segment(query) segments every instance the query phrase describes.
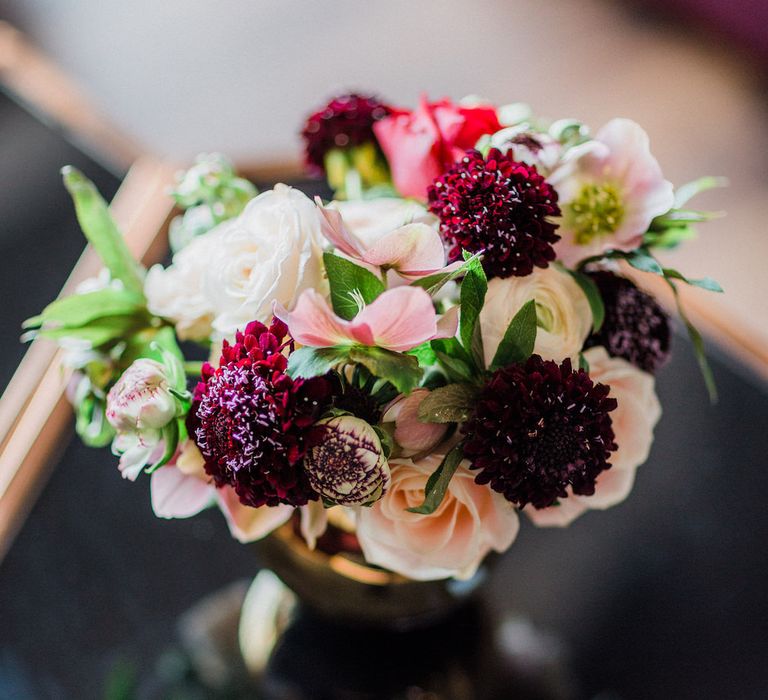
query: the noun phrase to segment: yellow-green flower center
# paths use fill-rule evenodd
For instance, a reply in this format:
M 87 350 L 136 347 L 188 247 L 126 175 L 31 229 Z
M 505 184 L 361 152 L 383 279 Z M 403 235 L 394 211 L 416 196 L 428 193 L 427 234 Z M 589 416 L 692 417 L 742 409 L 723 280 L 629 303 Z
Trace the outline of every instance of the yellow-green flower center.
M 568 227 L 574 231 L 576 243 L 582 245 L 588 244 L 597 237 L 609 235 L 616 231 L 624 218 L 624 209 L 618 188 L 610 183 L 584 185 L 574 200 L 568 205 L 566 213 Z

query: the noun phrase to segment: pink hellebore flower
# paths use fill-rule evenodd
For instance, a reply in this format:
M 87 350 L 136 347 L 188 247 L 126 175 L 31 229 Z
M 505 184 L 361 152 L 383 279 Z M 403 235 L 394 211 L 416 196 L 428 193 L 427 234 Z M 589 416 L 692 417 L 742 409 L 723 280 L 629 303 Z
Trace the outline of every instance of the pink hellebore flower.
M 673 186 L 664 178 L 658 163 L 650 151 L 648 135 L 637 123 L 627 119 L 613 119 L 598 131 L 594 139 L 572 149 L 566 154 L 564 162 L 548 179 L 558 192 L 563 216 L 559 232 L 562 238 L 555 246 L 558 259 L 571 268 L 587 257 L 599 255 L 609 250 L 631 251 L 639 247 L 653 218 L 666 212 L 674 205 Z
M 406 224 L 384 235 L 368 247 L 344 225 L 340 212 L 334 209 L 324 207 L 319 197 L 315 200 L 321 214 L 321 231 L 340 253 L 370 266 L 395 270 L 400 275 L 407 278 L 416 278 L 426 276 L 442 270 L 449 271 L 453 266 L 446 267 L 446 253 L 441 237 L 435 228 L 422 222 Z
M 233 488 L 227 486 L 217 489 L 205 473 L 202 456 L 194 443 L 186 441 L 173 462 L 153 472 L 150 485 L 152 506 L 156 516 L 169 519 L 191 517 L 214 504 L 218 505 L 224 516 L 233 537 L 243 543 L 251 542 L 262 538 L 289 520 L 295 508 L 285 505 L 255 508 L 242 504 Z M 301 531 L 311 548 L 317 537 L 324 532 L 326 523 L 322 505 L 311 503 L 301 508 Z
M 454 337 L 457 326 L 457 312 L 455 307 L 440 318 L 436 314 L 431 298 L 427 292 L 418 287 L 403 286 L 385 291 L 370 304 L 366 306 L 350 321 L 344 320 L 335 314 L 324 297 L 313 289 L 305 290 L 299 298 L 294 310 L 290 312 L 276 304 L 274 315 L 287 324 L 294 339 L 300 344 L 316 347 L 347 346 L 352 345 L 376 346 L 397 352 L 404 352 L 432 339 Z

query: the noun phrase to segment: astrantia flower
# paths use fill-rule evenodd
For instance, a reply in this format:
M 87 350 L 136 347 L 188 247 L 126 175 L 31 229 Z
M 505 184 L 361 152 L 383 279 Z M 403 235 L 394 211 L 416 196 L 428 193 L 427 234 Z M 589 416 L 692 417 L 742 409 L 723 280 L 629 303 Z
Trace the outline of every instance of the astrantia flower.
M 333 149 L 345 149 L 368 142 L 377 143 L 372 129 L 374 123 L 390 114 L 391 109 L 374 96 L 353 93 L 337 96 L 321 109 L 308 118 L 302 130 L 302 136 L 305 142 L 305 157 L 307 165 L 316 174 L 321 175 L 325 173 L 325 155 Z
M 318 442 L 305 457 L 305 469 L 311 486 L 326 500 L 339 505 L 352 506 L 369 504 L 379 499 L 390 483 L 390 471 L 378 435 L 370 424 L 356 416 L 344 415 L 321 420 L 316 424 L 320 437 Z
M 244 333 L 237 332 L 235 345 L 224 342 L 219 368 L 204 364 L 202 379 L 197 388 L 190 418 L 191 432 L 205 460 L 205 469 L 218 486 L 229 485 L 234 487 L 242 503 L 255 507 L 283 504 L 299 506 L 317 498 L 302 468 L 302 459 L 312 444 L 312 426 L 330 401 L 331 383 L 325 378 L 293 379 L 286 374 L 287 358 L 281 351 L 288 327 L 276 319 L 269 328 L 258 322 L 249 323 Z
M 437 179 L 428 191 L 429 209 L 441 219 L 440 232 L 451 247 L 450 260 L 461 259 L 462 249 L 474 253 L 485 251 L 483 266 L 489 277 L 525 276 L 531 273 L 534 267 L 545 268 L 555 257 L 553 245 L 560 238 L 555 232 L 557 225 L 548 218 L 560 216 L 556 192 L 534 167 L 520 163 L 496 149 L 491 149 L 485 159 L 479 151 L 471 150 L 445 174 Z
M 599 332 L 590 336 L 585 343 L 585 347 L 604 346 L 611 356 L 624 358 L 642 370 L 653 373 L 666 363 L 669 357 L 671 331 L 668 316 L 655 300 L 635 286 L 630 280 L 607 271 L 599 271 L 591 274 L 599 289 L 605 306 L 605 320 Z
M 526 363 L 507 366 L 496 371 L 480 394 L 474 416 L 462 429 L 466 437 L 464 453 L 471 463 L 471 468 L 479 470 L 476 482 L 487 485 L 521 507 L 529 503 L 538 508 L 545 508 L 568 496 L 569 491 L 579 495 L 593 495 L 597 477 L 610 466 L 610 454 L 617 449 L 609 413 L 617 407 L 617 401 L 609 396 L 609 386 L 593 382 L 584 370 L 573 370 L 569 358 L 559 365 L 534 354 Z

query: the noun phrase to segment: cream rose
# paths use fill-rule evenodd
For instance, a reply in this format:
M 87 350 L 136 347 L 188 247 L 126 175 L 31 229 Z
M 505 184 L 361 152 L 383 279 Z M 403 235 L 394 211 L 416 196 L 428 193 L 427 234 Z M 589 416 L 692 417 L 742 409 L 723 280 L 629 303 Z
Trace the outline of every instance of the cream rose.
M 590 375 L 593 380 L 610 386 L 610 395 L 617 400 L 617 408 L 610 414 L 618 450 L 612 454 L 610 461 L 613 466 L 598 476 L 594 496 L 579 496 L 571 493 L 556 506 L 539 510 L 532 508 L 524 510 L 537 526 L 566 526 L 588 509 L 606 509 L 623 501 L 631 491 L 638 466 L 646 461 L 653 441 L 653 430 L 661 415 L 661 407 L 655 392 L 653 376 L 637 368 L 623 359 L 610 357 L 604 347 L 592 347 L 583 354 L 590 366 Z
M 412 200 L 396 198 L 377 198 L 368 200 L 333 201 L 329 206 L 339 211 L 347 228 L 362 241 L 365 247 L 370 247 L 383 236 L 407 224 L 414 223 L 423 223 L 436 226 L 437 218 L 431 214 L 420 204 Z
M 474 575 L 483 558 L 492 550 L 502 552 L 512 544 L 518 532 L 519 522 L 514 506 L 488 487 L 476 484 L 472 473 L 462 464 L 453 476 L 443 501 L 432 515 L 414 514 L 405 509 L 423 503 L 426 481 L 439 465 L 443 456 L 434 454 L 416 462 L 404 459 L 390 461 L 391 485 L 386 494 L 370 508 L 360 508 L 357 512 L 357 536 L 367 561 L 416 580 L 431 580 L 452 577 L 466 579 Z
M 149 273 L 145 288 L 151 311 L 175 322 L 182 337 L 201 339 L 211 333 L 218 338 L 230 336 L 253 320 L 267 321 L 271 317 L 274 300 L 290 309 L 302 290 L 313 288 L 324 294 L 327 288 L 322 261 L 323 242 L 318 211 L 313 202 L 301 192 L 285 185 L 279 184 L 250 201 L 240 216 L 223 223 L 211 231 L 198 237 L 174 257 L 172 265 L 165 269 L 156 266 Z
M 489 282 L 485 303 L 480 315 L 480 323 L 486 366 L 490 364 L 510 322 L 524 304 L 533 299 L 536 303 L 538 326 L 534 352 L 549 360 L 560 361 L 568 357 L 575 360 L 592 328 L 592 317 L 588 301 L 580 288 L 570 275 L 555 267 L 535 269 L 533 273 L 524 277 L 495 278 Z

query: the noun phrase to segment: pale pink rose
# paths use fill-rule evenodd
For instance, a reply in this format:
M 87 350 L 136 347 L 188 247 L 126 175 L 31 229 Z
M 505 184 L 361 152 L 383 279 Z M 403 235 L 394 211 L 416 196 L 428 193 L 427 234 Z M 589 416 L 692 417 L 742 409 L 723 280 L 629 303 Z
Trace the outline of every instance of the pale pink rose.
M 418 413 L 420 404 L 430 393 L 428 389 L 419 388 L 411 392 L 408 396 L 400 395 L 388 406 L 382 417 L 382 423 L 395 423 L 394 439 L 399 446 L 401 456 L 407 457 L 430 450 L 441 442 L 447 431 L 447 424 L 426 423 L 419 420 Z
M 431 580 L 452 577 L 466 579 L 472 577 L 485 556 L 491 551 L 503 552 L 513 543 L 518 531 L 519 523 L 515 507 L 492 489 L 475 483 L 473 473 L 462 464 L 453 476 L 442 503 L 432 515 L 424 515 L 408 512 L 406 508 L 421 505 L 427 480 L 440 463 L 442 456 L 434 454 L 416 462 L 406 459 L 390 461 L 392 480 L 389 491 L 370 508 L 360 508 L 357 512 L 357 536 L 367 561 L 415 580 Z
M 558 232 L 563 238 L 554 246 L 558 257 L 566 266 L 575 266 L 580 260 L 612 250 L 629 251 L 638 248 L 653 218 L 666 212 L 673 206 L 673 185 L 664 178 L 658 163 L 651 153 L 647 134 L 639 125 L 629 119 L 613 119 L 597 132 L 594 140 L 573 148 L 565 155 L 563 164 L 548 179 L 558 192 L 563 218 Z
M 342 319 L 333 312 L 325 297 L 314 290 L 305 290 L 299 298 L 292 313 L 276 303 L 274 314 L 287 324 L 294 339 L 301 344 L 316 347 L 356 345 L 376 346 L 398 352 L 405 352 L 431 339 L 451 337 L 456 334 L 457 318 L 455 311 L 451 311 L 440 318 L 436 314 L 431 297 L 423 289 L 416 287 L 399 287 L 386 291 L 364 308 L 350 321 Z
M 487 105 L 463 106 L 444 100 L 430 103 L 424 97 L 414 112 L 398 111 L 374 123 L 374 132 L 389 164 L 395 186 L 401 195 L 426 200 L 427 188 L 470 148 L 474 147 L 480 137 L 498 131 L 501 127 L 494 107 Z
M 251 542 L 262 538 L 289 520 L 294 510 L 291 506 L 285 506 L 252 508 L 241 503 L 232 487 L 215 488 L 204 470 L 204 460 L 193 441 L 185 441 L 173 462 L 153 472 L 150 487 L 153 511 L 160 518 L 189 518 L 216 503 L 221 509 L 233 537 L 243 543 Z
M 623 501 L 629 494 L 633 485 L 637 468 L 646 461 L 653 441 L 653 430 L 661 415 L 661 407 L 654 390 L 654 377 L 622 359 L 610 357 L 603 347 L 592 347 L 583 354 L 590 366 L 590 375 L 593 380 L 610 386 L 610 396 L 617 399 L 617 408 L 610 414 L 618 450 L 612 453 L 610 460 L 612 467 L 598 475 L 594 496 L 582 496 L 571 493 L 556 506 L 539 510 L 529 507 L 523 510 L 537 526 L 567 526 L 578 516 L 590 509 L 606 509 Z

